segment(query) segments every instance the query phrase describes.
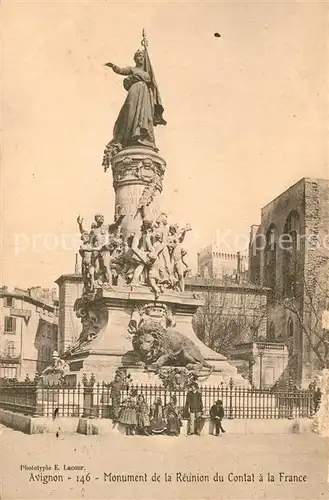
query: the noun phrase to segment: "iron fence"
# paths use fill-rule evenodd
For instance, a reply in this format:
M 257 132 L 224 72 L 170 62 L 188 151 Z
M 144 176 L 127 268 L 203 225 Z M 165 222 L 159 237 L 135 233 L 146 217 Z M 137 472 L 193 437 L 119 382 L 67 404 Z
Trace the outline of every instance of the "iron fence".
M 28 414 L 35 414 L 36 409 L 37 393 L 37 386 L 33 384 L 17 383 L 13 382 L 12 384 L 8 383 L 0 385 L 0 408 L 11 410 L 21 413 Z
M 29 383 L 8 383 L 4 385 L 0 384 L 0 408 L 6 409 L 34 416 L 45 416 L 78 417 L 85 416 L 103 418 L 111 418 L 111 385 L 106 383 L 82 384 L 67 387 L 59 385 L 43 387 L 39 384 Z M 234 386 L 232 380 L 228 385 L 200 387 L 204 409 L 204 416 L 208 417 L 211 406 L 218 400 L 222 400 L 225 411 L 225 417 L 231 419 L 270 419 L 312 417 L 315 409 L 315 393 L 311 390 L 300 390 L 296 388 L 259 390 L 254 388 Z M 138 394 L 143 394 L 148 405 L 152 405 L 159 397 L 163 405 L 167 404 L 171 396 L 175 395 L 178 408 L 183 411 L 188 389 L 172 390 L 156 385 L 132 385 L 129 390 L 136 389 Z M 122 392 L 121 397 L 122 401 L 128 396 L 128 388 Z

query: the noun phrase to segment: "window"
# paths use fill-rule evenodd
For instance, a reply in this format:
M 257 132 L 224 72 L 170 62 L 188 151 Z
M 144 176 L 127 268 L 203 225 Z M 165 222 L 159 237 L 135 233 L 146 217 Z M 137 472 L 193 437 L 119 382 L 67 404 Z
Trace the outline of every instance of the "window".
M 7 316 L 5 318 L 5 333 L 15 334 L 16 332 L 16 318 Z
M 14 302 L 14 298 L 9 296 L 6 296 L 4 299 L 4 303 L 5 307 L 14 307 L 15 303 Z
M 275 326 L 273 321 L 272 321 L 269 328 L 267 336 L 267 340 L 271 341 L 275 341 Z
M 271 225 L 267 232 L 266 237 L 266 245 L 264 255 L 264 276 L 265 286 L 270 288 L 275 289 L 276 283 L 276 269 L 277 235 L 277 229 L 275 225 Z
M 289 215 L 286 221 L 284 229 L 283 260 L 283 268 L 282 266 L 284 294 L 285 297 L 294 297 L 298 296 L 299 292 L 298 288 L 301 271 L 300 266 L 300 227 L 299 216 L 297 212 L 293 211 Z
M 14 357 L 16 356 L 16 352 L 15 343 L 14 341 L 7 341 L 5 345 L 5 354 L 10 358 Z
M 48 325 L 47 328 L 47 337 L 48 339 L 52 339 L 53 337 L 53 332 L 52 325 Z

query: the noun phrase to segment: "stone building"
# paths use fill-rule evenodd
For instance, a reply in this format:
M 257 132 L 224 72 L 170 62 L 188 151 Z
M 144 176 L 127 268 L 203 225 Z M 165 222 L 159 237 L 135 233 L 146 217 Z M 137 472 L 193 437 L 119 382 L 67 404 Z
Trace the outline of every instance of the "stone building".
M 17 288 L 10 289 L 4 285 L 0 290 L 0 377 L 23 379 L 27 376 L 32 380 L 36 373 L 41 371 L 51 363 L 53 351 L 58 349 L 57 335 L 58 321 L 58 303 L 55 290 L 44 289 L 36 287 L 25 290 Z
M 249 258 L 249 270 L 250 280 L 258 285 L 270 288 L 268 315 L 268 340 L 282 339 L 286 344 L 289 352 L 288 372 L 299 385 L 307 386 L 317 370 L 321 368 L 321 360 L 325 347 L 321 342 L 317 345 L 321 333 L 320 318 L 329 298 L 328 278 L 329 246 L 329 181 L 324 179 L 303 178 L 265 206 L 261 212 L 261 222 L 259 226 L 252 226 L 250 235 Z M 318 346 L 318 355 L 311 346 Z
M 283 342 L 272 342 L 267 340 L 268 336 L 267 328 L 268 324 L 268 299 L 269 289 L 249 282 L 244 282 L 239 284 L 232 282 L 223 283 L 222 280 L 198 278 L 186 279 L 186 289 L 202 294 L 206 304 L 210 302 L 210 307 L 206 305 L 205 313 L 210 324 L 216 321 L 216 329 L 223 328 L 226 346 L 226 352 L 222 351 L 223 346 L 218 345 L 214 346 L 220 352 L 228 356 L 230 363 L 237 367 L 239 373 L 246 378 L 257 388 L 271 388 L 286 370 L 288 359 L 287 349 Z M 208 344 L 210 339 L 205 337 L 204 341 Z
M 240 284 L 230 283 L 223 284 L 221 280 L 217 279 L 205 279 L 197 277 L 186 278 L 186 289 L 206 297 L 208 295 L 213 295 L 220 310 L 222 316 L 230 318 L 232 321 L 240 319 L 244 321 L 246 319 L 249 326 L 248 331 L 244 331 L 244 335 L 248 335 L 266 338 L 267 318 L 267 290 L 259 287 L 251 283 Z M 236 341 L 241 340 L 237 338 Z
M 211 244 L 199 251 L 197 256 L 198 274 L 201 278 L 215 278 L 222 280 L 228 277 L 234 277 L 243 275 L 246 271 L 248 262 L 247 256 L 239 254 L 241 253 L 224 252 L 215 244 Z
M 78 338 L 81 332 L 82 328 L 80 319 L 76 315 L 74 309 L 75 301 L 82 296 L 83 288 L 83 284 L 82 275 L 77 271 L 73 274 L 68 274 L 60 276 L 56 281 L 59 288 L 59 332 L 58 347 L 60 355 L 68 349 Z

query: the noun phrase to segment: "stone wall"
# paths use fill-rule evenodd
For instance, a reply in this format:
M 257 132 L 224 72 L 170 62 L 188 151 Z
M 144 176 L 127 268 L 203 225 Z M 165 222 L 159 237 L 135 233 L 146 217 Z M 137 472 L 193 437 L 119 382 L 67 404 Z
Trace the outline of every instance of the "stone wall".
M 197 260 L 198 268 L 198 275 L 202 278 L 214 278 L 223 280 L 227 277 L 231 277 L 237 274 L 239 258 L 240 260 L 240 273 L 244 273 L 247 271 L 248 263 L 248 259 L 246 255 L 237 255 L 239 254 L 228 251 L 224 251 L 219 247 L 215 243 L 204 248 L 198 252 Z
M 308 314 L 305 306 L 307 293 L 312 292 L 316 298 L 319 292 L 317 288 L 325 265 L 329 258 L 328 249 L 324 248 L 323 242 L 326 237 L 325 244 L 329 248 L 329 180 L 304 178 L 292 186 L 264 207 L 261 212 L 261 222 L 255 237 L 255 231 L 251 232 L 250 252 L 249 261 L 253 263 L 250 269 L 250 281 L 268 286 L 266 266 L 267 261 L 264 246 L 268 232 L 271 228 L 275 228 L 276 240 L 275 278 L 272 283 L 273 289 L 269 296 L 268 319 L 268 330 L 274 330 L 277 337 L 287 340 L 289 336 L 289 332 L 293 331 L 293 342 L 291 355 L 295 357 L 297 375 L 297 381 L 304 385 L 308 383 L 317 364 L 311 347 L 303 332 L 301 325 L 296 315 L 290 311 L 283 305 L 283 301 L 289 291 L 287 287 L 287 269 L 285 262 L 287 255 L 287 250 L 279 239 L 286 231 L 285 225 L 290 214 L 298 214 L 298 228 L 299 236 L 297 240 L 297 265 L 294 283 L 294 290 L 295 302 L 305 325 L 310 326 L 311 318 Z M 257 236 L 261 249 L 255 252 L 255 240 Z

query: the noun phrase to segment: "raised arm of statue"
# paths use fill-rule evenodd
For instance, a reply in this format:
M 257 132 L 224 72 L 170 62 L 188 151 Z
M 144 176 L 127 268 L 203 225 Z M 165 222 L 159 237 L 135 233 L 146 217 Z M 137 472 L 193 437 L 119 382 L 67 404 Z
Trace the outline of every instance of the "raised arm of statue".
M 182 229 L 180 233 L 179 240 L 180 244 L 181 243 L 184 241 L 185 237 L 185 236 L 187 232 L 192 230 L 191 226 L 188 224 L 186 224 L 185 228 Z
M 120 225 L 122 221 L 125 217 L 125 215 L 123 214 L 121 215 L 119 215 L 115 222 L 109 225 L 109 233 L 111 233 L 117 229 Z
M 80 233 L 83 234 L 85 231 L 83 227 L 83 219 L 80 215 L 77 217 L 77 221 Z
M 111 68 L 116 73 L 125 76 L 132 74 L 132 68 L 130 67 L 121 68 L 112 63 L 106 63 L 105 66 L 107 66 Z

